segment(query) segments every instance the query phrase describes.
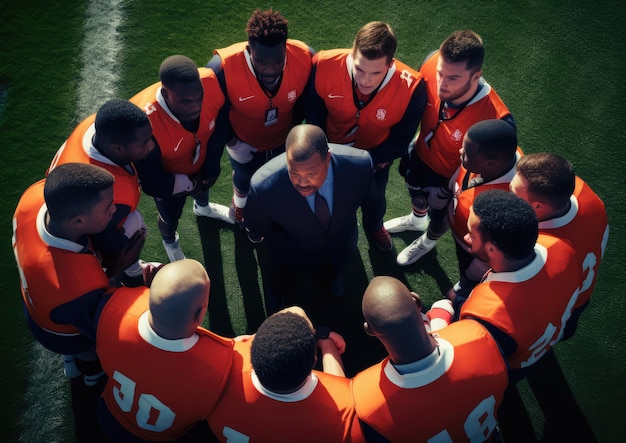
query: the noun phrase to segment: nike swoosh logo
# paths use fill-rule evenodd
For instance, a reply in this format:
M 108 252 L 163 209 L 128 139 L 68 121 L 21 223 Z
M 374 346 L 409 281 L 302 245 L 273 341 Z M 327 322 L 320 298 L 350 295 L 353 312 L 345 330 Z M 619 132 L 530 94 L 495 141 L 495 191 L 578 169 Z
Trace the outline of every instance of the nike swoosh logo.
M 337 98 L 342 98 L 345 96 L 341 95 L 334 95 L 329 93 L 328 96 L 328 98 L 332 99 Z
M 243 102 L 249 100 L 255 97 L 255 95 L 251 95 L 253 96 L 241 97 L 240 95 L 239 100 L 241 102 Z
M 178 151 L 178 150 L 180 146 L 180 145 L 184 139 L 182 136 L 181 138 L 176 146 L 175 145 L 174 152 Z

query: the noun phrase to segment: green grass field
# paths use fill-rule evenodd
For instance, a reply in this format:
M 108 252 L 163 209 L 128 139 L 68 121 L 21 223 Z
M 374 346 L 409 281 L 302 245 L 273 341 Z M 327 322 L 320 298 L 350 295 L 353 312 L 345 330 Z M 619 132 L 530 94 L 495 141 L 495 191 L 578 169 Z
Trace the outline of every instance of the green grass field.
M 624 322 L 626 284 L 622 278 L 626 255 L 619 246 L 625 244 L 624 168 L 623 147 L 626 143 L 626 121 L 620 107 L 626 98 L 623 74 L 626 69 L 626 15 L 620 2 L 603 0 L 594 2 L 570 1 L 447 1 L 277 1 L 273 2 L 128 0 L 121 2 L 122 20 L 119 27 L 121 50 L 110 64 L 104 63 L 119 76 L 108 96 L 128 97 L 157 80 L 159 63 L 170 54 L 182 53 L 204 66 L 215 48 L 245 39 L 245 24 L 255 7 L 275 7 L 290 21 L 290 36 L 304 41 L 317 50 L 350 46 L 355 32 L 367 21 L 382 20 L 391 23 L 400 39 L 397 58 L 414 67 L 452 31 L 468 27 L 482 35 L 487 50 L 484 75 L 507 104 L 517 120 L 519 144 L 525 152 L 553 151 L 571 160 L 577 172 L 604 199 L 612 228 L 596 291 L 574 338 L 555 347 L 561 367 L 599 442 L 623 441 L 621 425 L 626 419 L 626 330 Z M 78 106 L 84 65 L 81 44 L 85 38 L 86 1 L 49 2 L 33 0 L 18 3 L 0 0 L 0 177 L 2 225 L 0 232 L 0 293 L 4 305 L 0 312 L 0 387 L 3 399 L 2 432 L 5 441 L 51 442 L 59 434 L 58 441 L 72 441 L 71 421 L 65 400 L 67 387 L 55 358 L 33 346 L 21 312 L 18 277 L 11 248 L 11 215 L 24 188 L 42 177 L 55 151 L 85 114 Z M 197 222 L 188 204 L 179 227 L 182 247 L 187 256 L 204 262 L 213 282 L 207 326 L 227 336 L 254 331 L 263 319 L 262 292 L 264 248 L 253 249 L 240 231 L 209 221 Z M 361 332 L 360 296 L 371 276 L 383 274 L 397 276 L 431 304 L 458 277 L 453 242 L 449 234 L 440 241 L 435 252 L 408 268 L 397 268 L 394 255 L 373 250 L 361 234 L 358 253 L 348 268 L 349 301 L 313 312 L 315 318 L 331 315 L 347 339 L 346 368 L 351 374 L 379 358 L 381 349 Z M 151 231 L 142 258 L 166 262 L 157 227 L 153 200 L 145 197 L 140 205 Z M 411 209 L 402 178 L 392 170 L 387 193 L 388 203 L 387 219 L 406 214 Z M 231 196 L 230 167 L 224 154 L 222 174 L 211 194 L 211 200 L 228 205 Z M 543 417 L 524 385 L 520 387 L 538 434 L 542 434 Z M 393 237 L 397 252 L 414 239 L 410 234 Z M 104 99 L 87 91 L 94 112 Z M 105 48 L 90 49 L 97 58 Z M 98 32 L 98 23 L 87 32 Z M 98 69 L 91 74 L 98 80 Z

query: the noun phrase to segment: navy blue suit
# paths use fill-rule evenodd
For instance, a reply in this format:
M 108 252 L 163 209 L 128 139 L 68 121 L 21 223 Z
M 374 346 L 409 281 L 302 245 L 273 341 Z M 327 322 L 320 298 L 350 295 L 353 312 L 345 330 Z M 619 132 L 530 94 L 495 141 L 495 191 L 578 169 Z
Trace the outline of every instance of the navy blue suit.
M 294 268 L 323 269 L 331 280 L 349 262 L 357 247 L 357 210 L 375 188 L 371 157 L 367 151 L 330 143 L 330 147 L 334 181 L 332 214 L 329 228 L 326 233 L 305 199 L 294 187 L 289 178 L 285 153 L 276 157 L 260 168 L 252 177 L 250 192 L 246 207 L 245 224 L 251 233 L 265 237 L 275 275 L 286 277 Z M 381 221 L 384 215 L 381 209 L 380 214 L 372 214 L 369 216 Z

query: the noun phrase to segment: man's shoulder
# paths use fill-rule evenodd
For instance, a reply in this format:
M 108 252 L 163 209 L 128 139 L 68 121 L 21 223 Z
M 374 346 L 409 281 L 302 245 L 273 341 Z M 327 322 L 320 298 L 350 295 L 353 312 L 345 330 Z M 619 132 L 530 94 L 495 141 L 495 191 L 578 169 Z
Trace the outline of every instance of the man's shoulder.
M 288 49 L 289 48 L 294 49 L 298 49 L 302 51 L 309 52 L 311 48 L 308 44 L 300 40 L 292 39 L 287 39 L 286 44 Z
M 371 157 L 369 153 L 365 150 L 334 143 L 329 143 L 329 147 L 333 157 L 338 161 L 349 163 L 360 164 L 366 164 L 371 166 Z
M 281 176 L 285 175 L 287 170 L 286 156 L 284 153 L 272 159 L 260 167 L 253 175 L 251 179 L 251 187 L 267 187 L 273 185 Z
M 333 63 L 343 63 L 349 54 L 351 50 L 346 48 L 337 48 L 333 49 L 322 50 L 318 51 L 315 58 L 316 63 L 322 62 L 326 64 Z

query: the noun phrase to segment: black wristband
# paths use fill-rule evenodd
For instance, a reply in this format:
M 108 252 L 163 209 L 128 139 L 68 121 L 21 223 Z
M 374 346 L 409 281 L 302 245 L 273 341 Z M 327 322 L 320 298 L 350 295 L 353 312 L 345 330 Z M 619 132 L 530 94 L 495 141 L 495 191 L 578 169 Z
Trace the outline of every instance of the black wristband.
M 329 335 L 332 330 L 329 326 L 318 326 L 315 331 L 315 336 L 316 340 L 322 339 L 326 339 L 330 336 Z

